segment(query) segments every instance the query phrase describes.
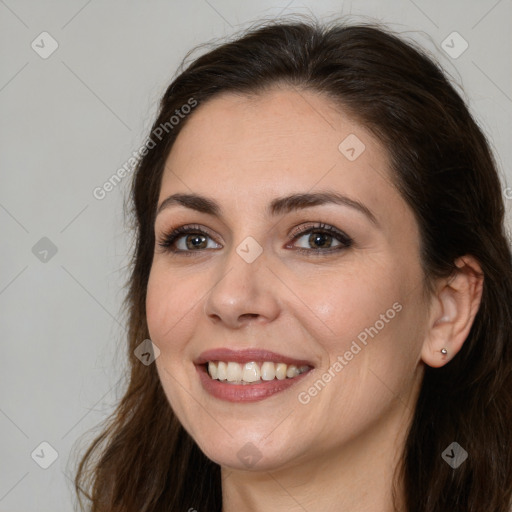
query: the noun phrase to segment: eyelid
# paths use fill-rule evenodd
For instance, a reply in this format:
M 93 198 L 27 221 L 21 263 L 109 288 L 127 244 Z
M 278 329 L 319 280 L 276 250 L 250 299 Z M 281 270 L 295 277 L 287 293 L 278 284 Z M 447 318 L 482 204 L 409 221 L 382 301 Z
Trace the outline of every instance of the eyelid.
M 305 224 L 307 225 L 301 224 L 293 228 L 289 234 L 292 242 L 297 238 L 308 233 L 317 231 L 321 232 L 325 232 L 338 237 L 348 244 L 352 244 L 354 242 L 353 238 L 346 233 L 339 229 L 329 224 L 321 222 L 310 222 Z

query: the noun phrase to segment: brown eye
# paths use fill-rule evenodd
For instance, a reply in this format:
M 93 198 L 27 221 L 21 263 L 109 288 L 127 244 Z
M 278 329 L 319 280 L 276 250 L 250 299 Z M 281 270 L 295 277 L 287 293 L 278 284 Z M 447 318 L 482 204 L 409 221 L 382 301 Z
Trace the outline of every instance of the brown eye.
M 316 254 L 324 254 L 329 252 L 333 252 L 345 249 L 349 247 L 353 244 L 353 240 L 347 235 L 332 226 L 320 224 L 305 229 L 302 227 L 294 232 L 293 241 L 299 241 L 303 239 L 298 248 L 300 252 Z M 297 242 L 292 245 L 297 247 Z
M 320 232 L 314 232 L 309 235 L 308 242 L 309 246 L 325 249 L 330 248 L 333 242 L 333 237 L 332 235 Z
M 157 244 L 167 252 L 188 254 L 202 251 L 206 249 L 213 249 L 221 247 L 215 242 L 214 242 L 211 236 L 198 226 L 182 226 L 173 230 L 162 238 Z
M 346 234 L 334 227 L 324 224 L 320 224 L 307 227 L 301 227 L 295 230 L 293 234 L 292 241 L 304 239 L 299 246 L 295 243 L 290 247 L 296 247 L 296 250 L 304 253 L 321 255 L 338 251 L 348 248 L 353 244 L 353 240 Z M 157 244 L 167 252 L 187 255 L 203 252 L 204 250 L 221 248 L 206 231 L 199 226 L 196 225 L 180 226 L 164 236 Z
M 185 245 L 188 250 L 201 249 L 205 249 L 207 246 L 206 236 L 199 234 L 190 234 L 185 236 Z

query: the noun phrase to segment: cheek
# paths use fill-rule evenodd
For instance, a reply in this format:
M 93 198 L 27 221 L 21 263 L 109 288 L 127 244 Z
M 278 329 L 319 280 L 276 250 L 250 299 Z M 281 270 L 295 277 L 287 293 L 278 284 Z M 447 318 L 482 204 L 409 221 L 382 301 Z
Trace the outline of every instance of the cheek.
M 159 348 L 163 357 L 158 359 L 174 371 L 183 372 L 183 367 L 179 364 L 189 360 L 190 341 L 194 338 L 204 312 L 204 304 L 205 294 L 211 286 L 204 283 L 207 276 L 205 272 L 170 269 L 167 263 L 157 260 L 152 267 L 148 282 L 146 301 L 146 315 L 150 338 Z
M 357 316 L 358 324 L 346 341 L 345 359 L 352 358 L 346 368 L 348 387 L 352 395 L 351 400 L 369 409 L 381 407 L 399 397 L 407 396 L 419 369 L 418 363 L 423 341 L 423 325 L 421 317 L 422 306 L 420 301 L 409 293 L 401 293 L 399 289 L 391 288 L 392 292 L 389 296 L 382 296 L 366 303 L 367 310 Z M 357 312 L 354 312 L 352 317 L 356 318 Z M 356 356 L 351 354 L 357 352 Z
M 150 338 L 155 342 L 159 340 L 165 327 L 164 324 L 166 310 L 168 307 L 168 298 L 165 296 L 163 283 L 158 279 L 158 275 L 152 270 L 149 278 L 146 297 L 146 313 L 148 328 L 150 334 Z
M 331 351 L 338 351 L 342 349 L 344 342 L 354 339 L 362 332 L 376 323 L 381 327 L 381 315 L 385 315 L 389 309 L 388 317 L 394 317 L 396 312 L 393 308 L 393 304 L 400 301 L 402 293 L 393 272 L 388 269 L 383 269 L 382 264 L 371 268 L 367 267 L 357 272 L 345 273 L 341 270 L 325 276 L 317 276 L 309 281 L 308 288 L 304 287 L 301 295 L 305 298 L 304 302 L 315 314 L 319 326 L 318 335 L 321 331 L 327 335 Z
M 168 400 L 174 412 L 190 432 L 190 426 L 187 421 L 189 405 L 187 405 L 188 393 L 183 393 L 183 387 L 191 390 L 190 376 L 187 372 L 188 361 L 186 355 L 187 340 L 192 336 L 194 325 L 193 317 L 195 313 L 193 306 L 197 301 L 192 292 L 193 288 L 190 278 L 184 281 L 168 271 L 164 266 L 157 263 L 152 267 L 148 282 L 146 301 L 146 315 L 150 339 L 160 348 L 160 355 L 155 362 L 159 377 Z
M 166 348 L 163 342 L 171 336 L 174 331 L 182 329 L 186 322 L 180 322 L 180 319 L 184 319 L 191 306 L 192 296 L 190 282 L 184 286 L 180 286 L 180 280 L 171 275 L 157 264 L 152 267 L 148 282 L 146 301 L 146 312 L 148 327 L 151 339 L 159 345 L 160 349 Z
M 422 335 L 420 314 L 422 307 L 418 292 L 400 276 L 401 270 L 396 266 L 388 265 L 385 273 L 379 265 L 349 276 L 332 274 L 329 279 L 316 279 L 315 285 L 303 290 L 306 303 L 315 314 L 309 324 L 309 330 L 317 340 L 321 340 L 323 348 L 328 357 L 323 369 L 331 368 L 342 359 L 331 371 L 342 378 L 332 379 L 345 388 L 342 393 L 345 400 L 349 392 L 351 399 L 365 403 L 375 394 L 370 390 L 388 386 L 392 389 L 400 388 L 414 373 L 421 349 Z

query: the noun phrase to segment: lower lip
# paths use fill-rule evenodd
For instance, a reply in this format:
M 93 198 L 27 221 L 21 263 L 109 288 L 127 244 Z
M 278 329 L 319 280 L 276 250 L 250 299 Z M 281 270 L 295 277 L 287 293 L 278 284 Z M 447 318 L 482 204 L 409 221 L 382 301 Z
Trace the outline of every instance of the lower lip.
M 253 402 L 263 400 L 289 388 L 298 382 L 312 370 L 310 370 L 299 375 L 293 378 L 288 378 L 281 380 L 276 379 L 269 381 L 265 381 L 253 384 L 233 384 L 211 378 L 204 365 L 196 365 L 203 388 L 211 395 L 219 399 L 231 402 Z

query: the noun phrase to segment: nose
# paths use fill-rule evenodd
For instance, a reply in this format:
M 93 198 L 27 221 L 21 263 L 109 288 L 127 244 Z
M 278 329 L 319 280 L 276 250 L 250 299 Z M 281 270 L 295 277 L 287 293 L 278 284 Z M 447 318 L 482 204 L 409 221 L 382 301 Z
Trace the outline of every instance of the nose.
M 235 246 L 219 268 L 215 278 L 215 282 L 204 301 L 204 312 L 213 324 L 221 324 L 234 330 L 250 324 L 271 322 L 279 316 L 280 302 L 277 296 L 276 278 L 268 266 L 269 262 L 265 255 L 265 250 L 257 259 L 250 263 L 246 262 L 236 251 Z

